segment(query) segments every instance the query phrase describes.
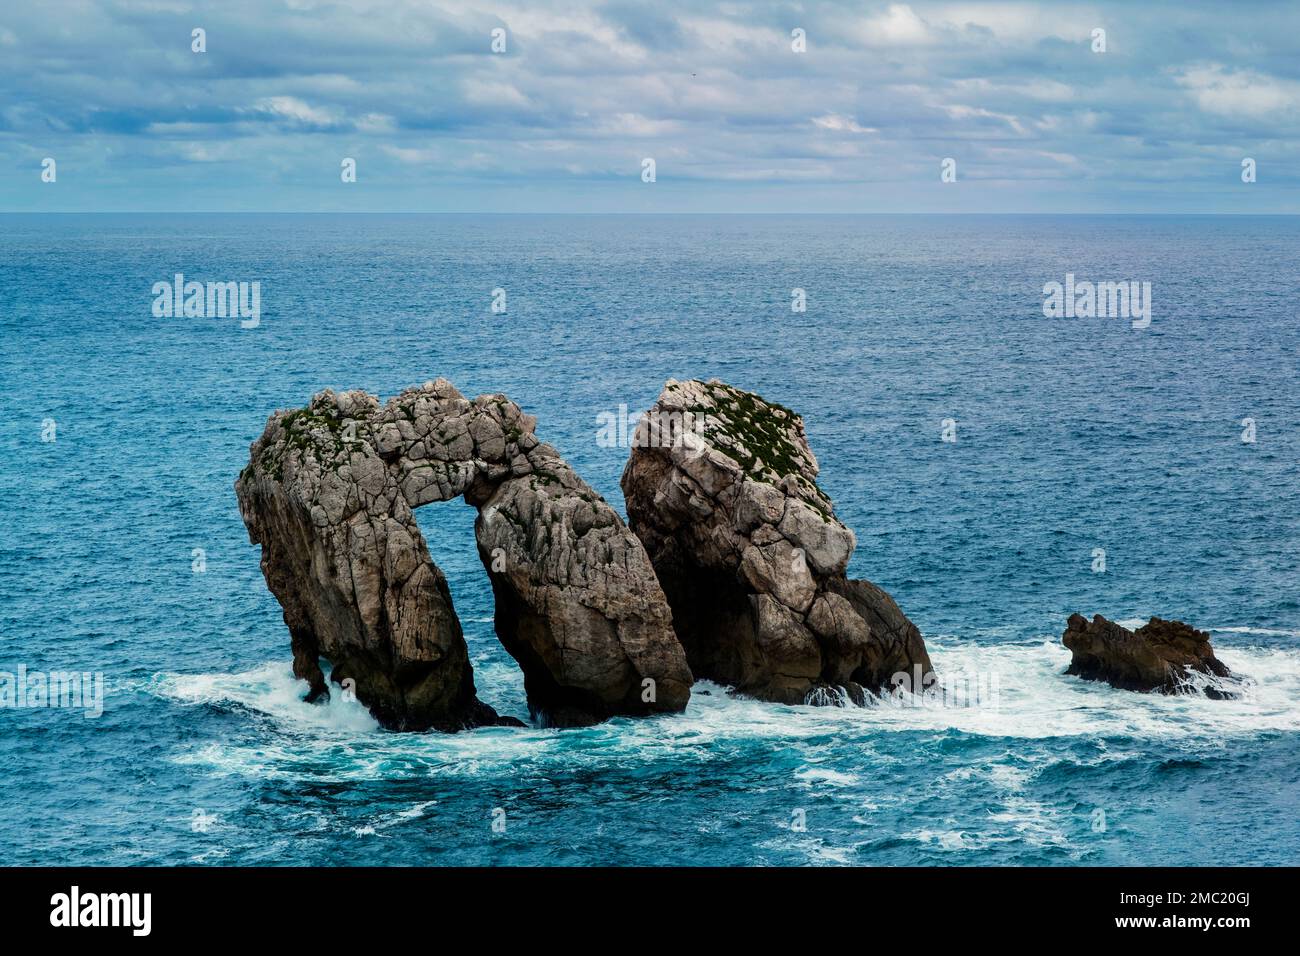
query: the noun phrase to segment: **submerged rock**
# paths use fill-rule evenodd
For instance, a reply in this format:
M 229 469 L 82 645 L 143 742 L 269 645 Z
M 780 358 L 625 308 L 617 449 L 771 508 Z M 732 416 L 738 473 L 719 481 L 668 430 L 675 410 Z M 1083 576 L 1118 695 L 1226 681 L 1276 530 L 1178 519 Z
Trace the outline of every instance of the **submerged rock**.
M 538 442 L 534 420 L 501 394 L 467 400 L 445 379 L 404 391 L 383 406 L 369 393 L 323 391 L 305 408 L 272 415 L 235 487 L 251 542 L 262 545 L 261 569 L 290 629 L 295 674 L 310 683 L 309 700 L 329 695 L 318 658 L 330 661 L 332 681 L 348 686 L 385 726 L 395 729 L 459 729 L 504 721 L 477 699 L 467 649 L 444 576 L 430 556 L 412 511 L 420 505 L 462 497 L 480 511 L 475 527 L 478 550 L 497 599 L 497 636 L 523 669 L 530 710 L 544 722 L 561 725 L 589 724 L 614 715 L 683 710 L 693 678 L 671 626 L 671 613 L 642 545 L 608 504 L 578 477 L 551 446 Z
M 1215 657 L 1206 632 L 1196 630 L 1186 623 L 1153 618 L 1134 632 L 1097 614 L 1090 622 L 1080 614 L 1072 614 L 1063 635 L 1063 643 L 1072 653 L 1072 660 L 1066 673 L 1087 679 L 1104 681 L 1120 689 L 1169 693 L 1196 691 L 1217 699 L 1235 697 L 1233 692 L 1211 683 L 1194 681 L 1188 675 L 1193 672 L 1220 678 L 1233 678 L 1230 670 Z
M 845 572 L 857 540 L 835 516 L 832 503 L 817 485 L 818 464 L 806 440 L 802 419 L 790 410 L 717 381 L 669 381 L 650 411 L 639 422 L 622 480 L 630 526 L 646 547 L 672 609 L 674 624 L 695 676 L 733 685 L 739 692 L 765 700 L 798 703 L 841 699 L 840 687 L 854 700 L 891 685 L 895 674 L 928 674 L 932 668 L 920 633 L 885 592 L 869 582 L 848 580 Z

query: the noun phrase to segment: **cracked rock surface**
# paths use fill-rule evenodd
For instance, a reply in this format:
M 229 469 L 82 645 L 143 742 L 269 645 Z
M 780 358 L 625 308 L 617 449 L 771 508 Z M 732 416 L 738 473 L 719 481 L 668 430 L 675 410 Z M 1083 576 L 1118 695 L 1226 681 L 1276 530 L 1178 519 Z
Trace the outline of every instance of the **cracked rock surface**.
M 914 683 L 932 670 L 921 634 L 887 593 L 869 582 L 846 578 L 856 536 L 834 514 L 833 504 L 816 483 L 819 468 L 797 413 L 716 380 L 669 381 L 650 411 L 640 420 L 622 482 L 630 525 L 646 547 L 672 609 L 674 624 L 695 676 L 733 685 L 741 694 L 787 703 L 863 702 L 866 692 L 890 688 L 895 674 L 906 673 Z
M 251 542 L 262 545 L 261 569 L 290 629 L 295 674 L 310 683 L 309 700 L 329 695 L 319 658 L 330 661 L 332 681 L 349 687 L 385 726 L 395 729 L 458 729 L 510 721 L 477 699 L 467 649 L 444 576 L 431 557 L 412 513 L 419 506 L 461 497 L 480 511 L 475 526 L 478 551 L 496 595 L 496 634 L 523 669 L 530 711 L 548 725 L 585 725 L 614 716 L 683 710 L 693 678 L 672 628 L 670 611 L 644 548 L 611 507 L 534 433 L 536 421 L 501 394 L 468 400 L 444 379 L 402 392 L 384 404 L 365 392 L 320 392 L 306 408 L 273 414 L 234 487 Z

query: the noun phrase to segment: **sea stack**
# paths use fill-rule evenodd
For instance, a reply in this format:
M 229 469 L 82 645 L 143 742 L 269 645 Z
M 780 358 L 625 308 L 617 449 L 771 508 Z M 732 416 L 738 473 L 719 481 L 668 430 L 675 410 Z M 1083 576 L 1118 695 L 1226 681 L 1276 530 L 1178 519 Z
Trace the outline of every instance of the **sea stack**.
M 1134 632 L 1097 614 L 1090 622 L 1080 614 L 1072 614 L 1063 635 L 1063 643 L 1073 654 L 1066 673 L 1086 679 L 1102 681 L 1121 689 L 1165 693 L 1198 692 L 1215 699 L 1232 698 L 1236 694 L 1212 682 L 1193 681 L 1189 675 L 1194 672 L 1219 678 L 1233 679 L 1230 669 L 1216 658 L 1206 632 L 1197 630 L 1185 623 L 1153 617 Z
M 653 407 L 640 419 L 622 481 L 630 527 L 644 544 L 672 608 L 673 622 L 695 676 L 727 684 L 749 697 L 786 703 L 864 702 L 866 692 L 892 687 L 896 675 L 905 675 L 911 690 L 932 671 L 922 635 L 888 594 L 871 583 L 845 577 L 856 536 L 835 515 L 832 502 L 817 485 L 818 464 L 807 441 L 802 420 L 793 411 L 716 380 L 668 381 Z
M 364 391 L 320 392 L 306 408 L 273 414 L 234 487 L 251 541 L 262 546 L 261 568 L 290 631 L 295 674 L 309 683 L 308 700 L 329 695 L 319 658 L 329 661 L 334 683 L 352 682 L 358 699 L 389 729 L 452 731 L 504 721 L 476 696 L 467 649 L 444 576 L 430 555 L 412 509 L 460 497 L 478 509 L 475 543 L 496 597 L 497 636 L 523 669 L 530 711 L 545 725 L 587 725 L 613 716 L 682 711 L 693 678 L 671 625 L 671 612 L 642 545 L 608 504 L 577 476 L 554 448 L 537 440 L 534 419 L 499 393 L 468 400 L 443 378 L 402 392 L 384 404 Z

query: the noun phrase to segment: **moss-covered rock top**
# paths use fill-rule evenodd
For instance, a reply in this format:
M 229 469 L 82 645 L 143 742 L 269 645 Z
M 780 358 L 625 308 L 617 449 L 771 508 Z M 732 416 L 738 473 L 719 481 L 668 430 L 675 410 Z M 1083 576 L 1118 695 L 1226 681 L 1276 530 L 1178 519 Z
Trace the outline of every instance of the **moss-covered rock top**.
M 283 480 L 285 460 L 293 454 L 300 462 L 312 457 L 324 466 L 336 469 L 348 460 L 350 448 L 370 433 L 370 420 L 379 408 L 376 398 L 365 393 L 339 392 L 327 389 L 314 396 L 306 407 L 274 413 L 262 437 L 255 445 L 255 453 L 248 467 L 255 464 L 277 481 Z M 249 471 L 245 468 L 240 477 Z
M 815 482 L 820 468 L 807 442 L 802 418 L 790 408 L 714 379 L 706 382 L 696 380 L 670 384 L 669 389 L 680 393 L 685 411 L 702 419 L 705 438 L 715 447 L 723 451 L 737 463 L 749 478 L 774 484 L 791 477 L 802 492 L 800 496 L 826 515 L 834 511 L 831 501 Z

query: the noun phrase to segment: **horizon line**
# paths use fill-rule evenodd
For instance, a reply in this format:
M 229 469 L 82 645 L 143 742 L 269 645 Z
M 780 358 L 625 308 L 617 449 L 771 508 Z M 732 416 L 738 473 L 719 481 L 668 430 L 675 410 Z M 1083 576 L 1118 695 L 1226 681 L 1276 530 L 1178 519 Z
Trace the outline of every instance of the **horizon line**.
M 1020 212 L 958 211 L 945 212 L 923 211 L 830 212 L 824 211 L 790 212 L 768 211 L 650 211 L 638 210 L 610 211 L 520 211 L 516 212 L 448 210 L 413 211 L 409 210 L 111 210 L 96 209 L 76 210 L 7 210 L 0 210 L 0 215 L 56 216 L 63 215 L 316 215 L 453 216 L 487 216 L 510 217 L 531 216 L 578 217 L 617 216 L 677 217 L 722 216 L 751 217 L 763 216 L 808 217 L 925 216 L 1014 217 L 1037 216 L 1103 217 L 1214 217 L 1283 218 L 1300 216 L 1300 212 L 1103 212 L 1054 211 Z

